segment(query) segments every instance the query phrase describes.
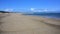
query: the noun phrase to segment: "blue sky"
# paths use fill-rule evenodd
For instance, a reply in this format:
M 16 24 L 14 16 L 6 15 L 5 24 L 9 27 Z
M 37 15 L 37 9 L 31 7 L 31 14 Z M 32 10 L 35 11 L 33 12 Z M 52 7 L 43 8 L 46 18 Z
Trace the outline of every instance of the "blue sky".
M 55 10 L 60 10 L 60 0 L 0 0 L 0 10 L 7 10 L 20 11 L 25 11 L 37 9 L 42 9 L 47 11 L 48 10 L 52 10 L 50 11 Z

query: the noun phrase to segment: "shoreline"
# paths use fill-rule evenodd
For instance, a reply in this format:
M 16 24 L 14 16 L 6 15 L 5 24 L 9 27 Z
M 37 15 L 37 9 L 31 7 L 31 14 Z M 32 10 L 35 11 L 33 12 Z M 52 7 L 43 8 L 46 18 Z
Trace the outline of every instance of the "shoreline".
M 10 15 L 5 17 L 1 20 L 3 23 L 1 24 L 1 32 L 2 34 L 8 34 L 9 33 L 9 34 L 17 34 L 17 33 L 23 34 L 24 33 L 24 34 L 55 34 L 58 33 L 59 34 L 60 33 L 60 26 L 56 26 L 60 24 L 57 24 L 57 23 L 60 23 L 60 20 L 58 21 L 58 20 L 55 21 L 54 19 L 48 19 L 48 18 L 44 18 L 44 17 L 38 17 L 38 16 L 26 16 L 26 15 L 18 14 L 18 13 L 11 13 L 9 14 Z M 55 23 L 55 25 L 53 25 Z M 54 22 L 57 22 L 57 23 Z M 50 23 L 52 23 L 50 24 Z M 5 14 L 4 14 L 5 15 Z M 7 15 L 7 14 L 6 14 Z M 53 23 L 53 24 L 52 24 Z
M 43 22 L 47 22 L 45 23 L 56 25 L 60 26 L 60 19 L 52 18 L 42 16 L 34 15 L 24 15 L 26 16 L 30 16 L 38 18 L 42 18 L 37 20 L 39 20 Z M 22 15 L 23 15 L 23 14 L 22 13 Z M 54 24 L 54 22 L 55 22 L 55 23 Z M 57 23 L 58 23 L 59 24 L 57 24 Z
M 0 13 L 0 14 L 2 17 L 1 18 L 7 17 L 6 16 L 9 16 L 9 14 L 18 14 L 19 15 L 19 14 L 24 16 L 28 16 L 28 17 L 35 17 L 38 18 L 38 20 L 42 21 L 47 23 L 48 21 L 56 22 L 56 23 L 59 23 L 59 24 L 56 24 L 56 25 L 60 25 L 60 19 L 55 19 L 55 18 L 48 18 L 43 16 L 36 16 L 36 15 L 23 15 L 22 13 L 3 13 L 4 14 Z M 54 23 L 50 23 L 55 25 Z M 5 15 L 4 15 L 5 14 Z M 33 19 L 33 18 L 32 18 Z M 35 18 L 34 19 L 35 19 Z
M 55 16 L 48 16 L 36 15 L 26 15 L 29 16 L 36 16 L 46 18 L 51 19 L 55 19 L 60 20 L 60 18 Z M 24 15 L 23 13 L 22 15 Z

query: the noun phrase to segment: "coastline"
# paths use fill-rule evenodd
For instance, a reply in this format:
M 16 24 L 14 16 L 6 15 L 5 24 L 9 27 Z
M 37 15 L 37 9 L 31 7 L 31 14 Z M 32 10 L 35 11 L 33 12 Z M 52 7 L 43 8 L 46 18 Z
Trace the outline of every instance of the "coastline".
M 55 19 L 48 19 L 48 18 L 44 18 L 44 17 L 38 17 L 38 16 L 30 16 L 28 15 L 28 16 L 27 15 L 18 14 L 18 13 L 10 13 L 10 14 L 8 14 L 9 16 L 7 16 L 5 17 L 1 21 L 4 22 L 1 24 L 1 30 L 2 32 L 1 32 L 2 34 L 8 34 L 9 32 L 10 34 L 17 34 L 17 31 L 18 33 L 23 34 L 24 33 L 24 34 L 29 34 L 30 33 L 30 34 L 55 34 L 58 33 L 58 34 L 60 33 L 60 29 L 59 29 L 60 27 L 59 27 L 60 26 L 60 20 L 55 20 Z M 13 31 L 14 33 L 12 33 Z M 47 24 L 47 23 L 49 23 Z M 57 26 L 57 25 L 59 25 Z M 7 15 L 7 14 L 6 14 Z M 52 25 L 51 25 L 52 24 Z
M 45 16 L 39 15 L 30 15 L 28 13 L 27 16 L 36 16 L 46 18 L 51 19 L 55 19 L 60 20 L 60 17 L 56 16 L 47 16 L 43 15 Z M 22 14 L 22 15 L 26 15 L 27 14 Z
M 59 18 L 58 19 L 57 18 L 49 17 L 48 16 L 45 17 L 45 16 L 38 16 L 38 15 L 25 15 L 25 16 L 32 16 L 32 17 L 36 17 L 36 18 L 34 18 L 36 20 L 36 18 L 39 18 L 37 20 L 45 22 L 45 23 L 53 24 L 53 25 L 60 25 L 60 19 Z M 32 19 L 33 19 L 33 18 Z

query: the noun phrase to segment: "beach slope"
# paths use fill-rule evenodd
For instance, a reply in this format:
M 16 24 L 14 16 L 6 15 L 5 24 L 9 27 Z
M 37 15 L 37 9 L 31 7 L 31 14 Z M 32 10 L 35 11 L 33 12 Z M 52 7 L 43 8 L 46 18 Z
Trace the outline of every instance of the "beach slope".
M 60 26 L 58 25 L 54 25 L 43 23 L 48 21 L 45 21 L 46 18 L 45 18 L 34 16 L 30 16 L 24 15 L 17 13 L 7 13 L 7 16 L 2 19 L 1 22 L 2 22 L 1 27 L 1 34 L 60 34 L 60 27 L 59 29 Z M 5 14 L 4 13 L 4 15 L 5 15 Z

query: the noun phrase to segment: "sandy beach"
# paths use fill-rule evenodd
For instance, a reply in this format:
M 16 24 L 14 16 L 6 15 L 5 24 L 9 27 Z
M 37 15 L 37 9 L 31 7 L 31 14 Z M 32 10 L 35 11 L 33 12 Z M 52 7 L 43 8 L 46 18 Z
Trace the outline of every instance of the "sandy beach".
M 9 13 L 1 14 L 0 12 L 0 28 L 1 32 L 0 33 L 3 34 L 60 34 L 60 20 L 52 19 L 45 18 L 43 17 L 33 16 L 23 15 L 20 13 Z

